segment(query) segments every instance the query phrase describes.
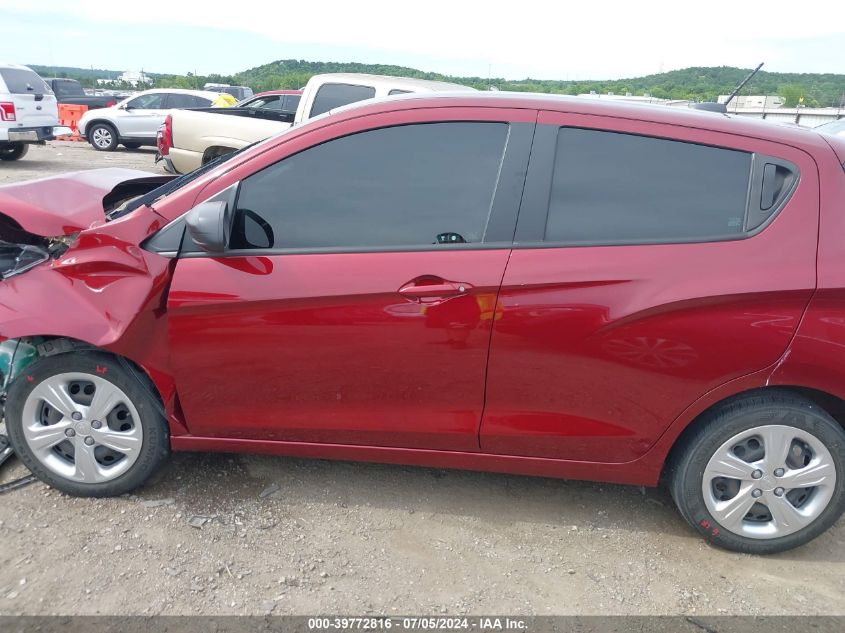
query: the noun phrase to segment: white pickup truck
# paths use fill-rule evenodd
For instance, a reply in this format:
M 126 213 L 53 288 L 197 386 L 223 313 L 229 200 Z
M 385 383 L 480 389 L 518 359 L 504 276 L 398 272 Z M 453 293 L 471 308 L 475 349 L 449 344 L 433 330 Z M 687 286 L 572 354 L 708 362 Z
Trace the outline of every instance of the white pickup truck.
M 28 67 L 15 64 L 0 63 L 0 161 L 15 161 L 25 156 L 31 144 L 42 144 L 58 135 L 71 134 L 71 129 L 59 126 L 57 99 L 51 89 L 40 76 Z
M 339 73 L 316 75 L 311 78 L 304 89 L 292 122 L 268 110 L 241 108 L 193 110 L 189 109 L 174 111 L 159 131 L 158 141 L 159 159 L 164 161 L 166 169 L 173 173 L 189 173 L 213 159 L 279 133 L 294 125 L 347 104 L 378 97 L 417 92 L 450 91 L 473 91 L 470 87 L 452 83 L 397 77 L 362 74 Z

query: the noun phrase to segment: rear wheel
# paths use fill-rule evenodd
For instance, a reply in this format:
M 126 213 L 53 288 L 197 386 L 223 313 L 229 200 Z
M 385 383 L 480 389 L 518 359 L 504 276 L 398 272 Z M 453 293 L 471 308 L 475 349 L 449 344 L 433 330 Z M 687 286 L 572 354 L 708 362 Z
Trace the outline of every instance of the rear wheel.
M 710 542 L 730 550 L 760 554 L 780 552 L 805 544 L 832 526 L 845 510 L 845 432 L 839 424 L 815 405 L 801 398 L 782 392 L 743 398 L 714 410 L 688 440 L 685 447 L 669 469 L 671 492 L 683 516 Z
M 97 151 L 112 151 L 116 149 L 118 145 L 118 137 L 115 128 L 109 124 L 105 123 L 94 123 L 87 131 L 87 135 L 90 143 Z
M 106 354 L 94 352 L 77 352 L 37 359 L 11 385 L 7 399 L 6 416 L 10 440 L 21 460 L 42 481 L 68 494 L 79 496 L 111 496 L 123 494 L 142 485 L 167 456 L 169 449 L 168 429 L 159 404 L 146 377 L 130 366 Z
M 5 161 L 15 161 L 21 159 L 28 153 L 29 147 L 28 145 L 21 143 L 14 143 L 10 144 L 0 145 L 0 160 Z

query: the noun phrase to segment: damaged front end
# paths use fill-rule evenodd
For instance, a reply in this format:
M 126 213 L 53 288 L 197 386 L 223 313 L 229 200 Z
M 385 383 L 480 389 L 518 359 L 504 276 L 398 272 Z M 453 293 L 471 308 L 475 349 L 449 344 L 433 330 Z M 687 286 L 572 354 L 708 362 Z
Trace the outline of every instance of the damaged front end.
M 10 218 L 0 215 L 0 280 L 4 280 L 24 272 L 48 260 L 58 258 L 67 250 L 77 237 L 78 233 L 53 237 L 41 237 L 24 231 L 20 225 Z
M 55 341 L 69 340 L 103 349 L 114 349 L 141 364 L 152 354 L 151 339 L 159 337 L 161 294 L 167 285 L 169 260 L 144 252 L 137 244 L 162 226 L 162 219 L 146 205 L 174 178 L 121 169 L 104 169 L 0 186 L 0 414 L 9 383 Z M 139 336 L 125 336 L 137 326 Z M 142 206 L 147 210 L 125 218 Z

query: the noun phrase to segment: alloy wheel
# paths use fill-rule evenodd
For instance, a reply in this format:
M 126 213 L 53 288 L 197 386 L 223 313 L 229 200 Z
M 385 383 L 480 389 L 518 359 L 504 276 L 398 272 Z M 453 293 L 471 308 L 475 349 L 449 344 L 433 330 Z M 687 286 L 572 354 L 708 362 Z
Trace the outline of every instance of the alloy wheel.
M 113 141 L 112 133 L 106 127 L 97 127 L 92 133 L 92 141 L 99 149 L 107 149 L 112 145 Z

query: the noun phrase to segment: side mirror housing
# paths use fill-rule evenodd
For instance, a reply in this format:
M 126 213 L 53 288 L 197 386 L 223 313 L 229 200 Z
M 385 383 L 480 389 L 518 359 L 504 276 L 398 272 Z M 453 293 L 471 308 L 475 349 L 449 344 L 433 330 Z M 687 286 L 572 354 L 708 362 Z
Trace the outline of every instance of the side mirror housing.
M 194 242 L 201 248 L 210 253 L 223 253 L 228 241 L 228 232 L 227 217 L 228 204 L 224 201 L 208 201 L 194 207 L 186 216 L 186 222 L 189 233 Z

